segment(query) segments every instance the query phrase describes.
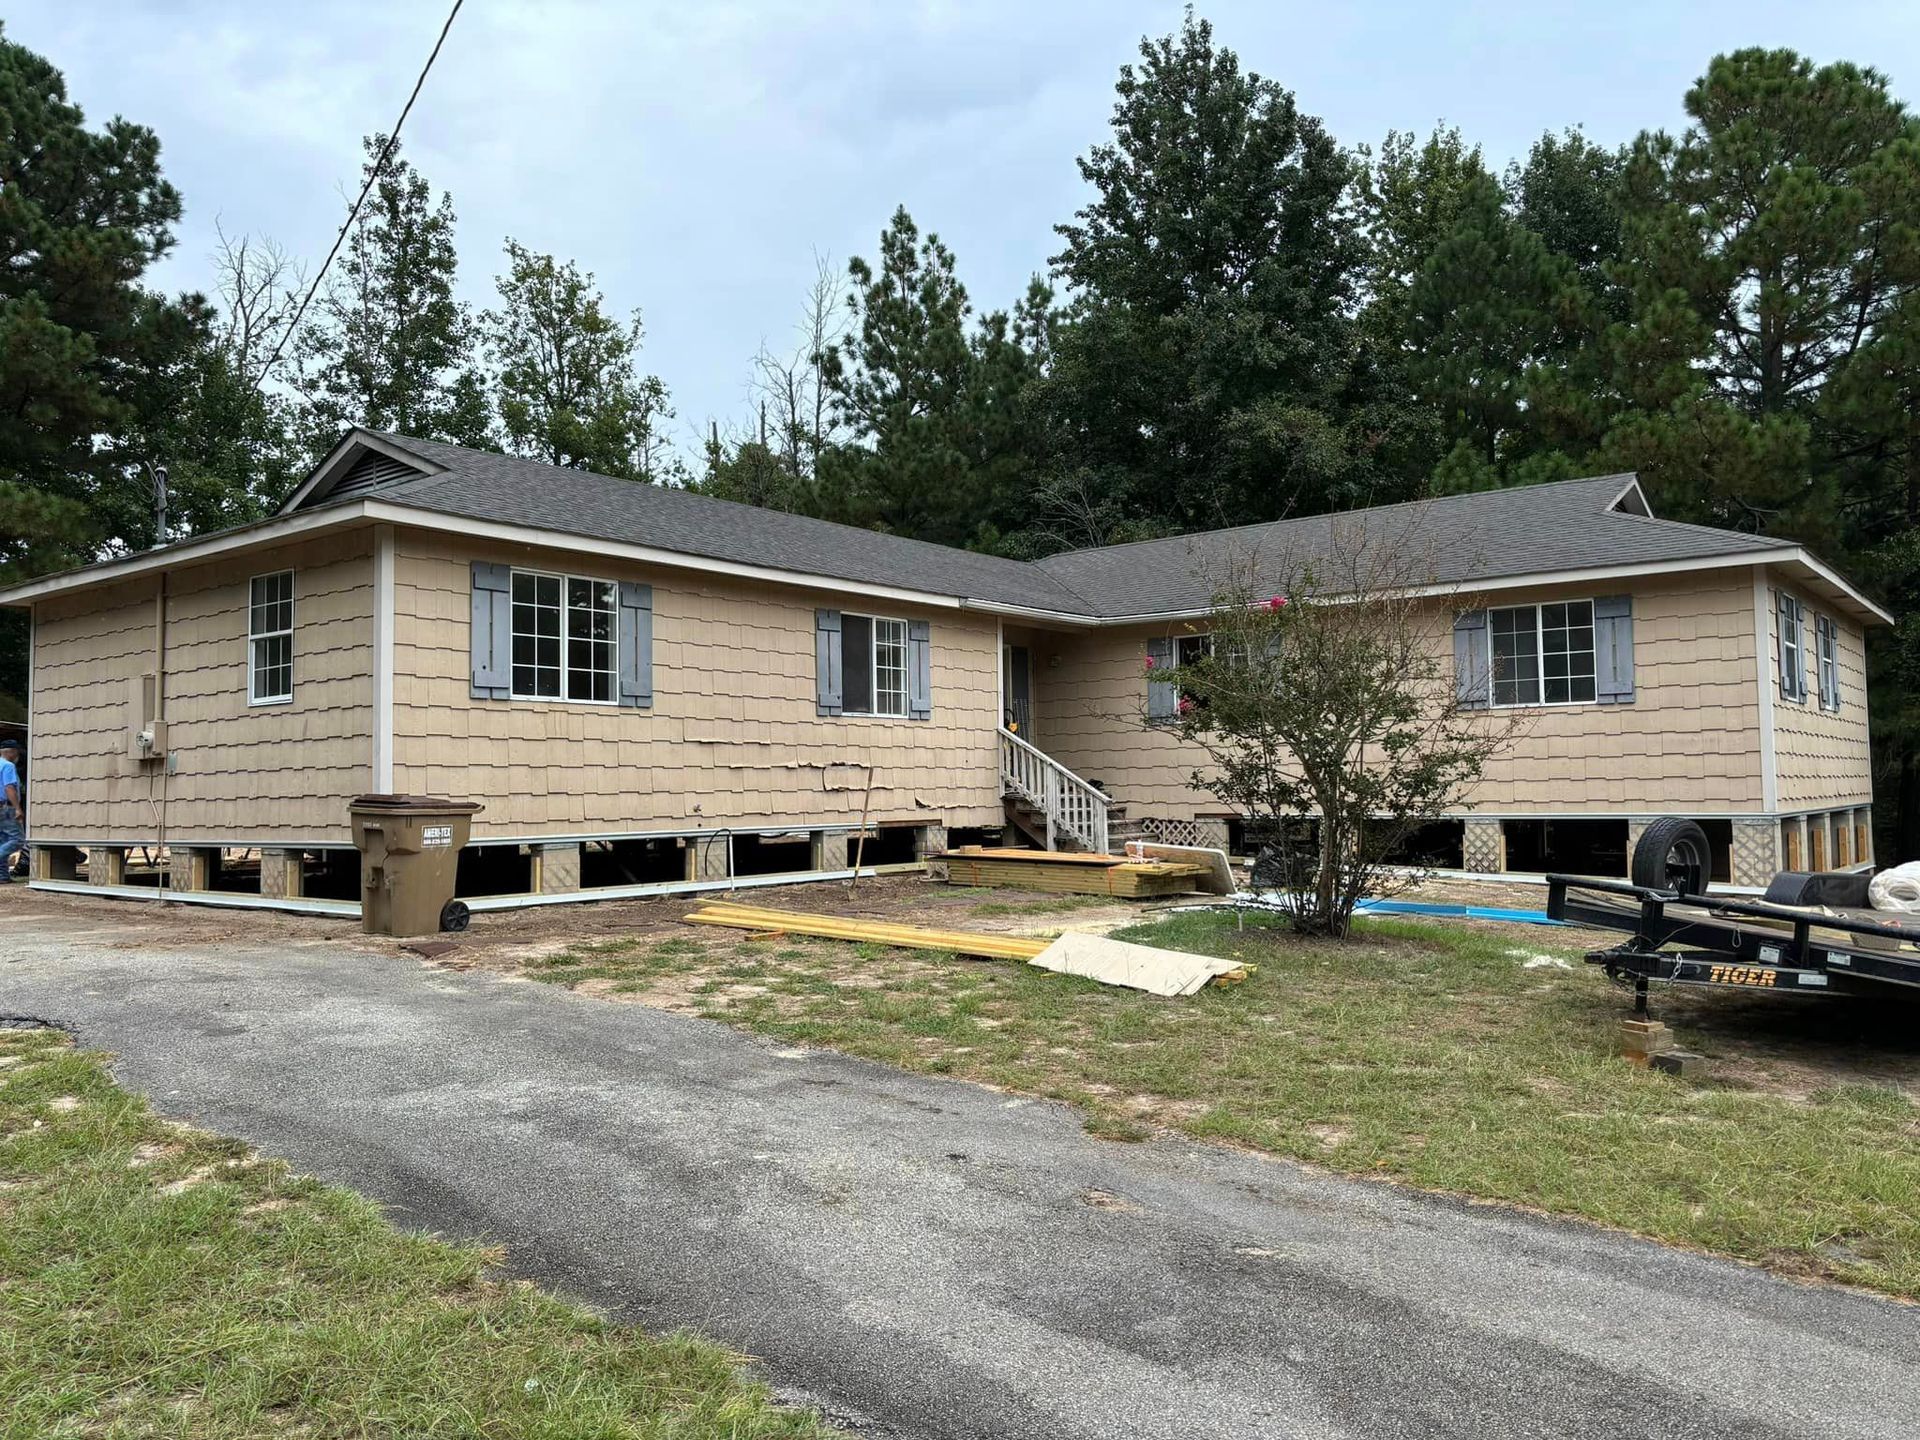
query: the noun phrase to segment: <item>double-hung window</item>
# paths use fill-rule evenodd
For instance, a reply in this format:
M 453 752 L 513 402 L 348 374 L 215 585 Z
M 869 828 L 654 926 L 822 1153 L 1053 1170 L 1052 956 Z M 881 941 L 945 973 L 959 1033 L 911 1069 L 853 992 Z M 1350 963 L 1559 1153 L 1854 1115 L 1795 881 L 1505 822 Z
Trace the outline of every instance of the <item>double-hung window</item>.
M 1837 623 L 1827 615 L 1817 615 L 1816 620 L 1816 669 L 1820 708 L 1836 712 L 1840 706 L 1840 697 L 1838 667 L 1838 636 Z
M 559 699 L 606 704 L 617 704 L 618 590 L 614 582 L 572 576 L 517 570 L 512 573 L 512 697 L 518 699 Z
M 1782 591 L 1777 598 L 1777 613 L 1779 682 L 1782 698 L 1804 704 L 1807 695 L 1804 623 L 1805 611 L 1801 601 Z
M 1492 609 L 1488 615 L 1491 653 L 1492 702 L 1496 707 L 1588 703 L 1596 700 L 1593 601 L 1583 600 Z
M 847 614 L 842 617 L 843 693 L 841 714 L 904 717 L 908 715 L 908 626 L 904 620 Z
M 293 571 L 287 570 L 251 578 L 249 600 L 249 704 L 262 705 L 291 702 L 293 691 Z

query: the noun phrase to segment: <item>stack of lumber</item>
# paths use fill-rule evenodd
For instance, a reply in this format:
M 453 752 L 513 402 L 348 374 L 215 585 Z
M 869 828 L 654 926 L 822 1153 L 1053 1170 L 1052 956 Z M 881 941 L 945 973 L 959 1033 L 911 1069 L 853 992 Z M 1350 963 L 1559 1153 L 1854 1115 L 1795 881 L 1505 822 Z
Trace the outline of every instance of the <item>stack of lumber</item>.
M 892 922 L 815 914 L 710 901 L 684 918 L 689 923 L 755 931 L 764 935 L 803 935 L 992 958 L 1024 960 L 1028 965 L 1166 996 L 1190 995 L 1209 985 L 1229 985 L 1244 982 L 1253 967 L 1237 962 L 1115 941 L 1103 936 L 1069 933 L 1052 940 L 975 932 L 941 930 Z
M 1004 886 L 1057 893 L 1101 894 L 1124 898 L 1141 898 L 1198 892 L 1210 887 L 1213 873 L 1207 864 L 1095 854 L 1051 852 L 1025 849 L 968 846 L 950 850 L 938 858 L 946 865 L 950 884 L 973 886 Z

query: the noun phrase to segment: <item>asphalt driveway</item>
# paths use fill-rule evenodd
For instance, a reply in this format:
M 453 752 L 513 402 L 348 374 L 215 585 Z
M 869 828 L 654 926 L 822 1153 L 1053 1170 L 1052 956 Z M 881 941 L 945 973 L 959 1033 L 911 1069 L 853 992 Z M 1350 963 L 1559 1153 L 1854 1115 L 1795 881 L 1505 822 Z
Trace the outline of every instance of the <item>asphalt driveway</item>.
M 1066 1109 L 821 1053 L 784 1049 L 709 1023 L 480 973 L 454 974 L 310 940 L 152 948 L 150 931 L 106 906 L 54 917 L 13 912 L 0 931 L 0 1012 L 55 1019 L 118 1056 L 116 1074 L 167 1113 L 246 1140 L 383 1201 L 400 1223 L 506 1244 L 514 1269 L 654 1328 L 694 1327 L 757 1356 L 774 1384 L 868 1434 L 953 1437 L 1764 1437 L 1881 1437 L 1910 1432 L 1920 1411 L 1920 1311 L 1588 1229 L 1346 1180 L 1178 1139 L 1131 1146 L 1090 1139 Z

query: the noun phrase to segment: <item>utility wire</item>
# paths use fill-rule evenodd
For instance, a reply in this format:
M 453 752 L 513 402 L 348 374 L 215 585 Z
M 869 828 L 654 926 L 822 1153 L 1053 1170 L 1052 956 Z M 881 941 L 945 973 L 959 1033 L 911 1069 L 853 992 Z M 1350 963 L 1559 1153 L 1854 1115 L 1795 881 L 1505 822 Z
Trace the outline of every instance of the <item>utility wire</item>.
M 301 321 L 358 215 L 371 189 L 397 146 L 401 131 L 441 50 L 464 0 L 454 0 L 446 21 L 376 162 L 370 167 L 365 181 L 321 266 L 275 347 L 256 379 L 256 386 L 263 385 Z

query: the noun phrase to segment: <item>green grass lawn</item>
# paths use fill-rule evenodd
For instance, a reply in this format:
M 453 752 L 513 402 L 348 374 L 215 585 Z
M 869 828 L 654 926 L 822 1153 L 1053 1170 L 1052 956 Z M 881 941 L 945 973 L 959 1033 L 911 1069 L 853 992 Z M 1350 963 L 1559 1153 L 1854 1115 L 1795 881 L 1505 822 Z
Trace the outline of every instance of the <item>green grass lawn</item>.
M 1898 1027 L 1916 1022 L 1721 993 L 1661 1001 L 1680 1043 L 1714 1058 L 1706 1081 L 1684 1081 L 1632 1067 L 1613 1052 L 1627 997 L 1587 967 L 1527 966 L 1558 937 L 1516 943 L 1512 931 L 1373 921 L 1349 944 L 1304 943 L 1259 921 L 1195 912 L 1120 932 L 1123 938 L 1258 962 L 1248 982 L 1173 1001 L 1000 963 L 809 941 L 605 945 L 544 961 L 533 973 L 558 983 L 657 998 L 791 1042 L 825 1046 L 924 1072 L 954 1075 L 1079 1104 L 1097 1134 L 1136 1139 L 1161 1126 L 1359 1173 L 1576 1216 L 1788 1270 L 1920 1296 L 1920 1114 L 1899 1083 L 1920 1078 L 1920 1046 L 1901 1051 Z M 1850 1076 L 1854 1024 L 1885 1025 L 1896 1082 L 1818 1083 L 1823 1068 Z
M 0 1030 L 0 1436 L 53 1440 L 63 1437 L 547 1437 L 574 1440 L 818 1437 L 827 1433 L 811 1417 L 777 1409 L 722 1348 L 690 1336 L 657 1337 L 606 1321 L 527 1285 L 490 1278 L 497 1255 L 393 1229 L 367 1200 L 309 1180 L 235 1142 L 174 1127 L 111 1082 L 99 1056 L 77 1051 L 57 1032 Z

